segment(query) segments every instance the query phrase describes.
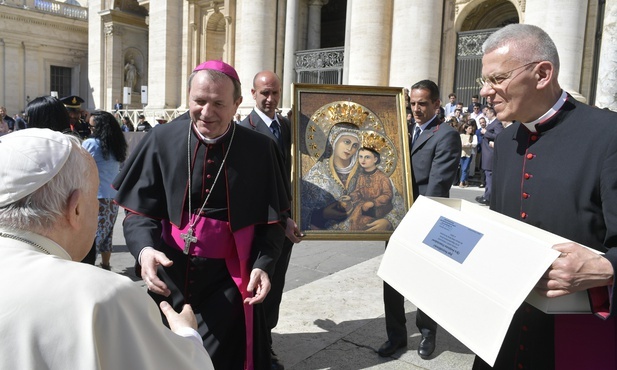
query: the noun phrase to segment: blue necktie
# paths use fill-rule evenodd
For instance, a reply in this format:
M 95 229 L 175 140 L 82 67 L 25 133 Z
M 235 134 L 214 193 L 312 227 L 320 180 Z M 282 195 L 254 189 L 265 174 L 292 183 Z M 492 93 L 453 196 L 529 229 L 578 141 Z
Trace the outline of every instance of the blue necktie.
M 271 123 L 270 128 L 273 134 L 277 139 L 278 140 L 280 140 L 280 128 L 278 122 L 279 121 L 273 120 Z
M 412 141 L 412 147 L 413 145 L 419 136 L 421 132 L 421 128 L 417 126 L 416 127 L 414 133 L 414 135 Z

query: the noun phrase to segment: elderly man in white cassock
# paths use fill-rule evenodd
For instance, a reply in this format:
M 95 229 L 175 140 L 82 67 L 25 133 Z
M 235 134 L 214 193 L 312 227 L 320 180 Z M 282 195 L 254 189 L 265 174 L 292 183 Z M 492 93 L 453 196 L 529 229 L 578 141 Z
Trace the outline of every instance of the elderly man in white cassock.
M 16 131 L 0 139 L 0 279 L 4 284 L 0 308 L 0 368 L 7 369 L 214 369 L 197 331 L 195 317 L 188 304 L 179 315 L 164 301 L 160 307 L 169 321 L 172 331 L 163 325 L 157 306 L 147 294 L 128 278 L 84 264 L 73 262 L 82 260 L 91 247 L 97 226 L 98 203 L 97 199 L 98 177 L 95 162 L 76 138 L 46 129 L 32 129 Z

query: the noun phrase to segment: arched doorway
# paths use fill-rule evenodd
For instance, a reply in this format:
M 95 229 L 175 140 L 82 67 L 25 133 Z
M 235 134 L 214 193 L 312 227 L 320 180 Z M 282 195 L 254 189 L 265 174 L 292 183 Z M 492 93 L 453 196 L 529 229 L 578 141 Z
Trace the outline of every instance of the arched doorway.
M 479 88 L 475 81 L 481 74 L 482 45 L 488 36 L 496 30 L 509 24 L 519 23 L 519 17 L 516 7 L 508 0 L 489 0 L 480 3 L 466 15 L 461 26 L 461 31 L 457 33 L 457 46 L 454 87 L 458 102 L 463 102 L 466 107 L 471 101 L 472 95 L 479 94 Z

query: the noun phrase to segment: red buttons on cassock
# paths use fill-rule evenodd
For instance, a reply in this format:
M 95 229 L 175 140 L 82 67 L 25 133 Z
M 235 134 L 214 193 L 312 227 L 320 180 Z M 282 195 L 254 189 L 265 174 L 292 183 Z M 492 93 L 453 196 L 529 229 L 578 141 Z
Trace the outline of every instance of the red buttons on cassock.
M 524 199 L 528 199 L 530 196 L 529 194 L 524 192 L 522 195 L 522 196 Z
M 209 179 L 213 176 L 211 174 L 207 174 L 206 177 L 207 178 Z
M 531 178 L 532 176 L 531 174 L 527 173 L 525 173 L 524 176 L 525 179 L 527 180 Z
M 209 160 L 208 158 L 207 163 L 210 164 L 214 163 L 214 160 L 210 159 Z
M 538 140 L 538 136 L 536 135 L 532 135 L 531 138 L 532 141 L 536 141 Z
M 531 160 L 531 159 L 535 158 L 535 155 L 531 153 L 528 153 L 526 156 L 527 160 Z
M 524 351 L 525 349 L 524 345 L 520 344 L 522 345 L 519 345 L 519 350 Z
M 205 193 L 209 193 L 210 191 L 210 189 L 206 189 L 205 192 Z
M 523 325 L 522 328 L 523 331 L 528 331 L 528 327 L 525 325 Z
M 522 364 L 520 363 L 517 365 L 518 369 L 523 369 L 524 368 Z
M 528 215 L 524 212 L 521 212 L 521 218 L 526 219 Z

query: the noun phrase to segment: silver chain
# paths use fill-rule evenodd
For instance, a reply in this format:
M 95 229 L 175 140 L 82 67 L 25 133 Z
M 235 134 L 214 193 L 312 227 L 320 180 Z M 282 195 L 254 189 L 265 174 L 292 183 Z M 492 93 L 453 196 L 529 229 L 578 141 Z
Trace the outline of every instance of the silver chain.
M 232 133 L 229 144 L 223 159 L 216 175 L 212 184 L 211 190 L 206 197 L 194 220 L 191 222 L 192 202 L 192 190 L 191 183 L 192 185 L 191 162 L 191 132 L 193 124 L 192 121 L 189 126 L 188 137 L 187 153 L 188 173 L 188 191 L 189 225 L 189 229 L 193 228 L 201 216 L 201 213 L 205 207 L 213 191 L 215 185 L 218 179 L 230 151 L 231 146 L 233 142 L 234 137 L 236 128 L 234 123 L 232 123 Z
M 19 241 L 33 246 L 37 248 L 46 254 L 50 255 L 52 254 L 40 245 L 27 239 L 11 234 L 3 233 L 5 232 L 0 232 L 0 237 L 8 238 L 11 239 Z

